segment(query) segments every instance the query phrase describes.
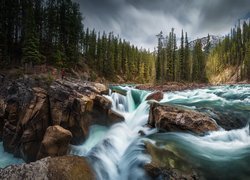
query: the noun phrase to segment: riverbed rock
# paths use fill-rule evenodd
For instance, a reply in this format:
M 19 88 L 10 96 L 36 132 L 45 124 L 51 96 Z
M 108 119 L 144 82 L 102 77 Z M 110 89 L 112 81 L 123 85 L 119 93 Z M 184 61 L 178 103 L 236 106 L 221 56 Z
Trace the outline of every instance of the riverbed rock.
M 68 130 L 72 133 L 73 137 L 71 141 L 72 144 L 82 144 L 88 134 L 89 127 L 91 124 L 91 119 L 86 118 L 86 114 L 93 109 L 93 99 L 92 101 L 89 97 L 82 95 L 83 96 L 78 95 L 80 96 L 72 96 L 62 101 L 55 99 L 54 95 L 50 98 L 51 106 L 51 115 L 53 123 L 53 125 L 59 125 Z
M 209 131 L 215 131 L 219 129 L 219 128 L 215 121 L 205 114 L 181 107 L 167 104 L 162 105 L 157 103 L 152 103 L 150 106 L 150 110 L 148 124 L 159 129 L 161 131 L 187 131 L 198 134 L 203 134 Z
M 88 136 L 90 126 L 95 124 L 106 125 L 110 126 L 114 123 L 120 122 L 125 119 L 120 115 L 111 110 L 112 102 L 101 94 L 108 92 L 108 88 L 104 85 L 98 83 L 84 82 L 72 79 L 63 81 L 57 80 L 45 86 L 37 87 L 37 85 L 42 84 L 42 80 L 38 81 L 41 83 L 35 83 L 32 77 L 24 77 L 24 78 L 10 81 L 6 80 L 5 84 L 0 84 L 0 139 L 2 139 L 5 151 L 12 153 L 16 156 L 22 158 L 27 162 L 29 162 L 37 160 L 39 150 L 46 131 L 49 126 L 55 126 L 57 125 L 71 132 L 72 136 L 70 143 L 74 145 L 82 144 Z M 42 154 L 39 158 L 46 156 L 46 152 Z M 52 154 L 60 155 L 65 153 L 57 153 L 53 152 Z
M 55 158 L 48 157 L 29 164 L 13 165 L 7 167 L 3 169 L 0 169 L 0 179 L 6 180 L 9 179 L 15 180 L 24 179 L 28 179 L 33 180 L 31 179 L 42 180 L 73 180 L 71 179 L 78 180 L 91 180 L 95 178 L 93 171 L 86 159 L 82 157 L 74 156 L 62 156 L 60 157 L 53 157 Z
M 246 117 L 243 116 L 237 112 L 232 111 L 228 110 L 221 111 L 221 110 L 219 111 L 212 108 L 199 108 L 198 110 L 202 112 L 206 113 L 216 121 L 219 126 L 228 131 L 228 130 L 239 129 L 246 127 L 247 123 L 248 125 L 248 120 L 246 119 L 247 115 L 246 113 L 245 115 Z
M 151 157 L 151 162 L 145 165 L 144 168 L 147 174 L 152 180 L 155 179 L 181 179 L 192 180 L 199 179 L 200 177 L 199 173 L 195 170 L 185 158 L 185 155 L 179 153 L 172 148 L 162 147 L 160 148 L 148 142 L 145 142 L 146 151 Z
M 113 116 L 109 116 L 112 104 L 110 100 L 101 95 L 107 89 L 97 83 L 91 83 L 91 87 L 87 84 L 81 83 L 76 84 L 71 82 L 67 82 L 55 81 L 51 86 L 49 92 L 51 112 L 51 118 L 54 125 L 59 125 L 71 132 L 73 136 L 71 140 L 71 144 L 77 145 L 83 143 L 88 135 L 89 131 L 89 127 L 94 124 L 109 125 L 111 124 L 109 120 L 113 118 Z
M 146 100 L 154 100 L 159 101 L 163 99 L 163 95 L 164 95 L 162 91 L 156 91 L 147 96 Z
M 72 133 L 69 131 L 61 127 L 61 126 L 56 125 L 54 126 L 49 126 L 47 129 L 40 147 L 38 154 L 37 159 L 41 159 L 48 156 L 54 157 L 57 156 L 62 156 L 67 154 L 69 143 L 72 137 Z

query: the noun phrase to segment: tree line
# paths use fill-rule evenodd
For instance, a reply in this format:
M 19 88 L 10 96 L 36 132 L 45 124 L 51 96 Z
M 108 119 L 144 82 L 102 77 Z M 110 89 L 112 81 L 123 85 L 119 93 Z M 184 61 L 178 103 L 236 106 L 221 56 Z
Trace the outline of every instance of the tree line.
M 219 43 L 209 55 L 208 61 L 207 64 L 207 70 L 209 75 L 216 74 L 218 74 L 228 67 L 236 67 L 237 82 L 238 81 L 244 80 L 246 79 L 250 80 L 250 24 L 244 21 L 243 24 L 238 24 L 236 28 L 231 29 L 231 33 L 225 37 L 225 39 Z
M 193 49 L 192 50 L 189 46 L 188 36 L 186 32 L 184 37 L 183 29 L 181 33 L 180 46 L 178 49 L 177 44 L 176 35 L 173 27 L 170 33 L 165 38 L 162 32 L 158 35 L 157 34 L 158 42 L 157 54 L 156 63 L 156 81 L 159 83 L 179 81 L 186 82 L 204 82 L 207 80 L 205 70 L 205 64 L 207 53 L 203 50 L 201 40 L 197 40 Z M 209 48 L 209 41 L 210 37 L 208 34 L 208 40 L 206 48 L 210 49 Z
M 1 38 L 0 49 L 1 66 L 6 66 L 12 64 L 32 63 L 35 64 L 41 63 L 58 64 L 63 64 L 61 63 L 70 64 L 75 63 L 79 58 L 80 41 L 82 34 L 82 17 L 77 3 L 74 3 L 70 0 L 17 0 L 13 1 L 5 0 L 0 1 L 0 24 L 1 30 L 0 34 Z
M 250 79 L 250 30 L 249 23 L 244 22 L 242 28 L 240 25 L 232 29 L 230 34 L 211 51 L 210 48 L 210 37 L 208 34 L 206 46 L 204 48 L 199 38 L 195 43 L 194 47 L 190 49 L 187 33 L 181 32 L 180 44 L 177 48 L 177 37 L 173 28 L 166 37 L 162 32 L 157 36 L 158 40 L 158 44 L 157 51 L 151 52 L 142 48 L 138 48 L 127 41 L 112 33 L 101 33 L 84 27 L 79 5 L 71 0 L 0 0 L 0 67 L 5 67 L 14 65 L 18 66 L 26 64 L 34 65 L 37 64 L 47 64 L 59 67 L 71 67 L 76 65 L 80 62 L 84 62 L 94 71 L 99 75 L 111 80 L 116 81 L 120 78 L 126 81 L 141 82 L 154 82 L 163 83 L 169 81 L 203 82 L 207 81 L 207 75 L 216 74 L 220 72 L 228 66 L 234 66 L 240 69 L 237 73 L 237 80 Z
M 119 75 L 127 81 L 134 80 L 145 82 L 151 81 L 154 76 L 154 57 L 150 52 L 143 49 L 139 49 L 128 42 L 111 33 L 106 34 L 104 31 L 102 35 L 94 30 L 90 30 L 84 27 L 82 21 L 83 19 L 80 10 L 79 4 L 68 0 L 17 0 L 13 1 L 7 0 L 0 0 L 0 66 L 5 67 L 10 65 L 37 64 L 45 64 L 54 65 L 60 67 L 70 67 L 78 63 L 83 61 L 96 71 L 102 76 L 109 78 Z
M 83 48 L 86 63 L 100 75 L 110 79 L 116 80 L 116 76 L 120 76 L 126 81 L 141 82 L 141 83 L 154 81 L 155 72 L 154 63 L 154 56 L 151 52 L 144 49 L 139 49 L 135 46 L 124 40 L 114 35 L 111 31 L 109 34 L 97 32 L 94 30 L 90 31 L 88 27 L 84 33 L 83 43 L 84 50 Z

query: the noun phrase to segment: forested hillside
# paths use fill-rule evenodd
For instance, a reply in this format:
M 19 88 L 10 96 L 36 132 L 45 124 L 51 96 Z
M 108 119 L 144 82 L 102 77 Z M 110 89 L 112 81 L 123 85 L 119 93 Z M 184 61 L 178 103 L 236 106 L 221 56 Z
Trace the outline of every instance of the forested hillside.
M 159 82 L 173 81 L 196 82 L 206 82 L 205 63 L 210 47 L 209 42 L 210 36 L 207 37 L 208 42 L 206 47 L 204 52 L 202 46 L 201 40 L 199 39 L 196 41 L 193 49 L 190 49 L 188 39 L 187 32 L 184 38 L 184 33 L 182 30 L 181 37 L 180 48 L 177 48 L 176 35 L 173 28 L 172 29 L 168 36 L 164 37 L 162 31 L 158 36 L 158 50 L 156 64 L 156 81 Z
M 97 32 L 95 29 L 91 30 L 83 25 L 84 21 L 80 9 L 79 4 L 75 3 L 70 0 L 21 0 L 12 1 L 6 0 L 1 0 L 0 5 L 0 68 L 13 67 L 27 67 L 32 68 L 32 66 L 42 64 L 50 65 L 60 68 L 76 67 L 80 64 L 87 64 L 95 76 L 107 78 L 109 81 L 118 82 L 121 78 L 123 82 L 137 82 L 141 83 L 152 82 L 162 83 L 175 81 L 182 82 L 202 82 L 213 81 L 215 76 L 222 76 L 221 73 L 226 74 L 225 69 L 231 68 L 231 71 L 236 71 L 236 76 L 235 81 L 241 81 L 246 79 L 250 79 L 250 31 L 249 23 L 244 22 L 243 26 L 232 29 L 230 34 L 216 46 L 210 44 L 210 34 L 207 38 L 199 39 L 189 42 L 187 33 L 182 32 L 180 35 L 180 44 L 177 48 L 177 36 L 173 28 L 166 37 L 162 32 L 157 36 L 158 40 L 158 44 L 157 51 L 153 52 L 135 46 L 111 32 Z M 220 78 L 219 82 L 224 82 Z
M 36 64 L 43 64 L 52 65 L 60 68 L 76 66 L 79 63 L 87 63 L 92 69 L 96 71 L 99 76 L 104 76 L 112 81 L 118 74 L 127 81 L 133 81 L 148 82 L 154 80 L 154 58 L 152 54 L 144 49 L 139 49 L 128 42 L 111 33 L 98 33 L 94 30 L 90 30 L 83 27 L 83 18 L 80 12 L 79 4 L 75 3 L 70 0 L 19 0 L 15 1 L 3 0 L 0 3 L 0 40 L 0 67 L 5 68 L 11 66 L 17 66 L 30 65 L 30 67 Z
M 195 40 L 190 43 L 188 41 L 187 33 L 185 33 L 185 38 L 182 30 L 180 46 L 181 47 L 177 48 L 176 35 L 174 32 L 174 28 L 165 38 L 162 32 L 158 35 L 158 48 L 156 64 L 156 81 L 162 83 L 162 82 L 171 81 L 198 82 L 210 82 L 214 83 L 237 82 L 250 79 L 250 26 L 249 22 L 244 22 L 242 26 L 240 25 L 232 29 L 230 34 L 226 36 L 223 40 L 219 41 L 217 45 L 212 45 L 210 41 L 210 35 L 207 36 L 206 41 L 208 42 L 204 42 L 204 38 Z M 192 43 L 192 49 L 190 46 Z
M 228 74 L 227 77 L 220 79 L 223 83 L 229 80 L 230 76 L 234 75 L 236 81 L 250 80 L 250 26 L 249 22 L 243 22 L 243 26 L 239 25 L 235 28 L 232 29 L 230 35 L 226 36 L 224 40 L 218 44 L 215 48 L 209 55 L 208 61 L 206 66 L 208 77 L 212 80 L 217 76 L 223 76 L 226 72 L 224 71 L 232 69 L 233 72 Z

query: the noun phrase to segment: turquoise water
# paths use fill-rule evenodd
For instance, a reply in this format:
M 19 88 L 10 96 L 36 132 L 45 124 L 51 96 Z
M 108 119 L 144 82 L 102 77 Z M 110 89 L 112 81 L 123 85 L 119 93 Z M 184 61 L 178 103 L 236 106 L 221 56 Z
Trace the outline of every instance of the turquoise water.
M 205 179 L 250 179 L 250 134 L 248 125 L 250 120 L 250 85 L 241 85 L 231 86 L 220 86 L 203 89 L 190 90 L 181 92 L 166 93 L 163 100 L 161 102 L 181 105 L 193 109 L 205 112 L 215 118 L 214 112 L 223 116 L 226 123 L 230 125 L 237 121 L 241 121 L 243 127 L 227 131 L 222 129 L 216 132 L 212 132 L 207 135 L 202 137 L 184 133 L 177 133 L 173 132 L 169 133 L 157 133 L 150 136 L 149 139 L 154 141 L 159 148 L 166 148 L 171 146 L 173 148 L 179 153 L 196 169 L 200 172 Z
M 224 124 L 233 130 L 226 130 L 222 128 L 216 132 L 211 132 L 204 136 L 198 136 L 190 134 L 177 132 L 157 133 L 156 129 L 150 129 L 144 126 L 147 123 L 149 111 L 149 105 L 145 99 L 149 93 L 145 91 L 135 90 L 129 87 L 119 87 L 126 91 L 126 96 L 115 93 L 113 93 L 106 97 L 112 101 L 112 109 L 120 113 L 125 117 L 125 121 L 109 127 L 95 125 L 90 128 L 90 134 L 85 143 L 79 146 L 71 146 L 70 153 L 87 157 L 96 173 L 96 177 L 101 180 L 134 179 L 148 179 L 143 169 L 143 165 L 150 162 L 151 158 L 145 152 L 144 141 L 146 139 L 140 136 L 139 131 L 143 131 L 147 135 L 147 140 L 153 143 L 160 148 L 164 148 L 173 147 L 170 149 L 179 153 L 195 169 L 206 179 L 250 179 L 250 137 L 249 133 L 250 109 L 250 85 L 239 85 L 231 86 L 218 86 L 208 88 L 165 93 L 164 98 L 161 103 L 168 103 L 182 106 L 199 111 L 205 112 L 216 120 L 219 116 L 223 117 Z M 23 162 L 15 158 L 10 154 L 3 152 L 2 144 L 0 144 L 0 168 L 10 164 Z
M 5 152 L 4 153 L 3 144 L 4 143 L 0 142 L 0 168 L 3 168 L 9 165 L 14 164 L 19 164 L 24 162 L 23 160 L 18 158 L 14 158 L 13 155 Z
M 223 117 L 223 123 L 233 130 L 228 131 L 222 128 L 218 131 L 209 133 L 204 136 L 197 136 L 190 134 L 177 132 L 165 133 L 155 133 L 158 131 L 149 129 L 144 126 L 147 123 L 149 111 L 149 105 L 145 100 L 149 92 L 137 90 L 127 87 L 118 87 L 127 92 L 125 97 L 117 93 L 113 93 L 106 97 L 112 101 L 113 110 L 122 114 L 125 118 L 125 122 L 116 124 L 109 128 L 97 126 L 91 129 L 90 135 L 86 143 L 81 146 L 73 147 L 72 153 L 88 157 L 96 173 L 97 179 L 105 180 L 128 179 L 148 179 L 142 167 L 145 163 L 149 163 L 151 159 L 149 155 L 145 154 L 144 139 L 137 132 L 142 131 L 149 137 L 145 138 L 160 148 L 166 148 L 171 147 L 170 149 L 176 153 L 180 154 L 199 174 L 199 176 L 205 179 L 250 179 L 250 140 L 248 123 L 250 119 L 250 85 L 238 85 L 234 86 L 220 86 L 203 89 L 188 90 L 180 92 L 170 92 L 164 94 L 164 98 L 160 103 L 168 103 L 204 112 L 214 118 Z M 241 127 L 235 129 L 235 121 L 237 126 Z
M 228 120 L 228 124 L 237 124 L 236 127 L 241 128 L 247 125 L 247 124 L 250 119 L 250 85 L 228 85 L 224 86 L 216 86 L 208 88 L 191 90 L 184 91 L 180 92 L 176 92 L 166 93 L 163 100 L 161 102 L 166 103 L 182 105 L 196 110 L 204 112 L 212 116 L 215 120 L 219 118 L 219 116 L 223 117 Z

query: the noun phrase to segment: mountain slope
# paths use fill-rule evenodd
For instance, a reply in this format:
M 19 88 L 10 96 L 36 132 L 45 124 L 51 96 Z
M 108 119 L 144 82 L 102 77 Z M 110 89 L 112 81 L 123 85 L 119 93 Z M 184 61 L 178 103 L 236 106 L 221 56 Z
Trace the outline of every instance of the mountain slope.
M 198 40 L 201 40 L 202 46 L 203 51 L 207 46 L 208 44 L 208 37 L 201 37 L 203 38 L 199 38 L 194 40 L 189 43 L 189 46 L 191 50 L 193 49 L 195 45 Z M 210 35 L 210 39 L 209 42 L 211 46 L 210 47 L 211 49 L 215 47 L 218 43 L 224 39 L 224 37 L 214 35 Z

